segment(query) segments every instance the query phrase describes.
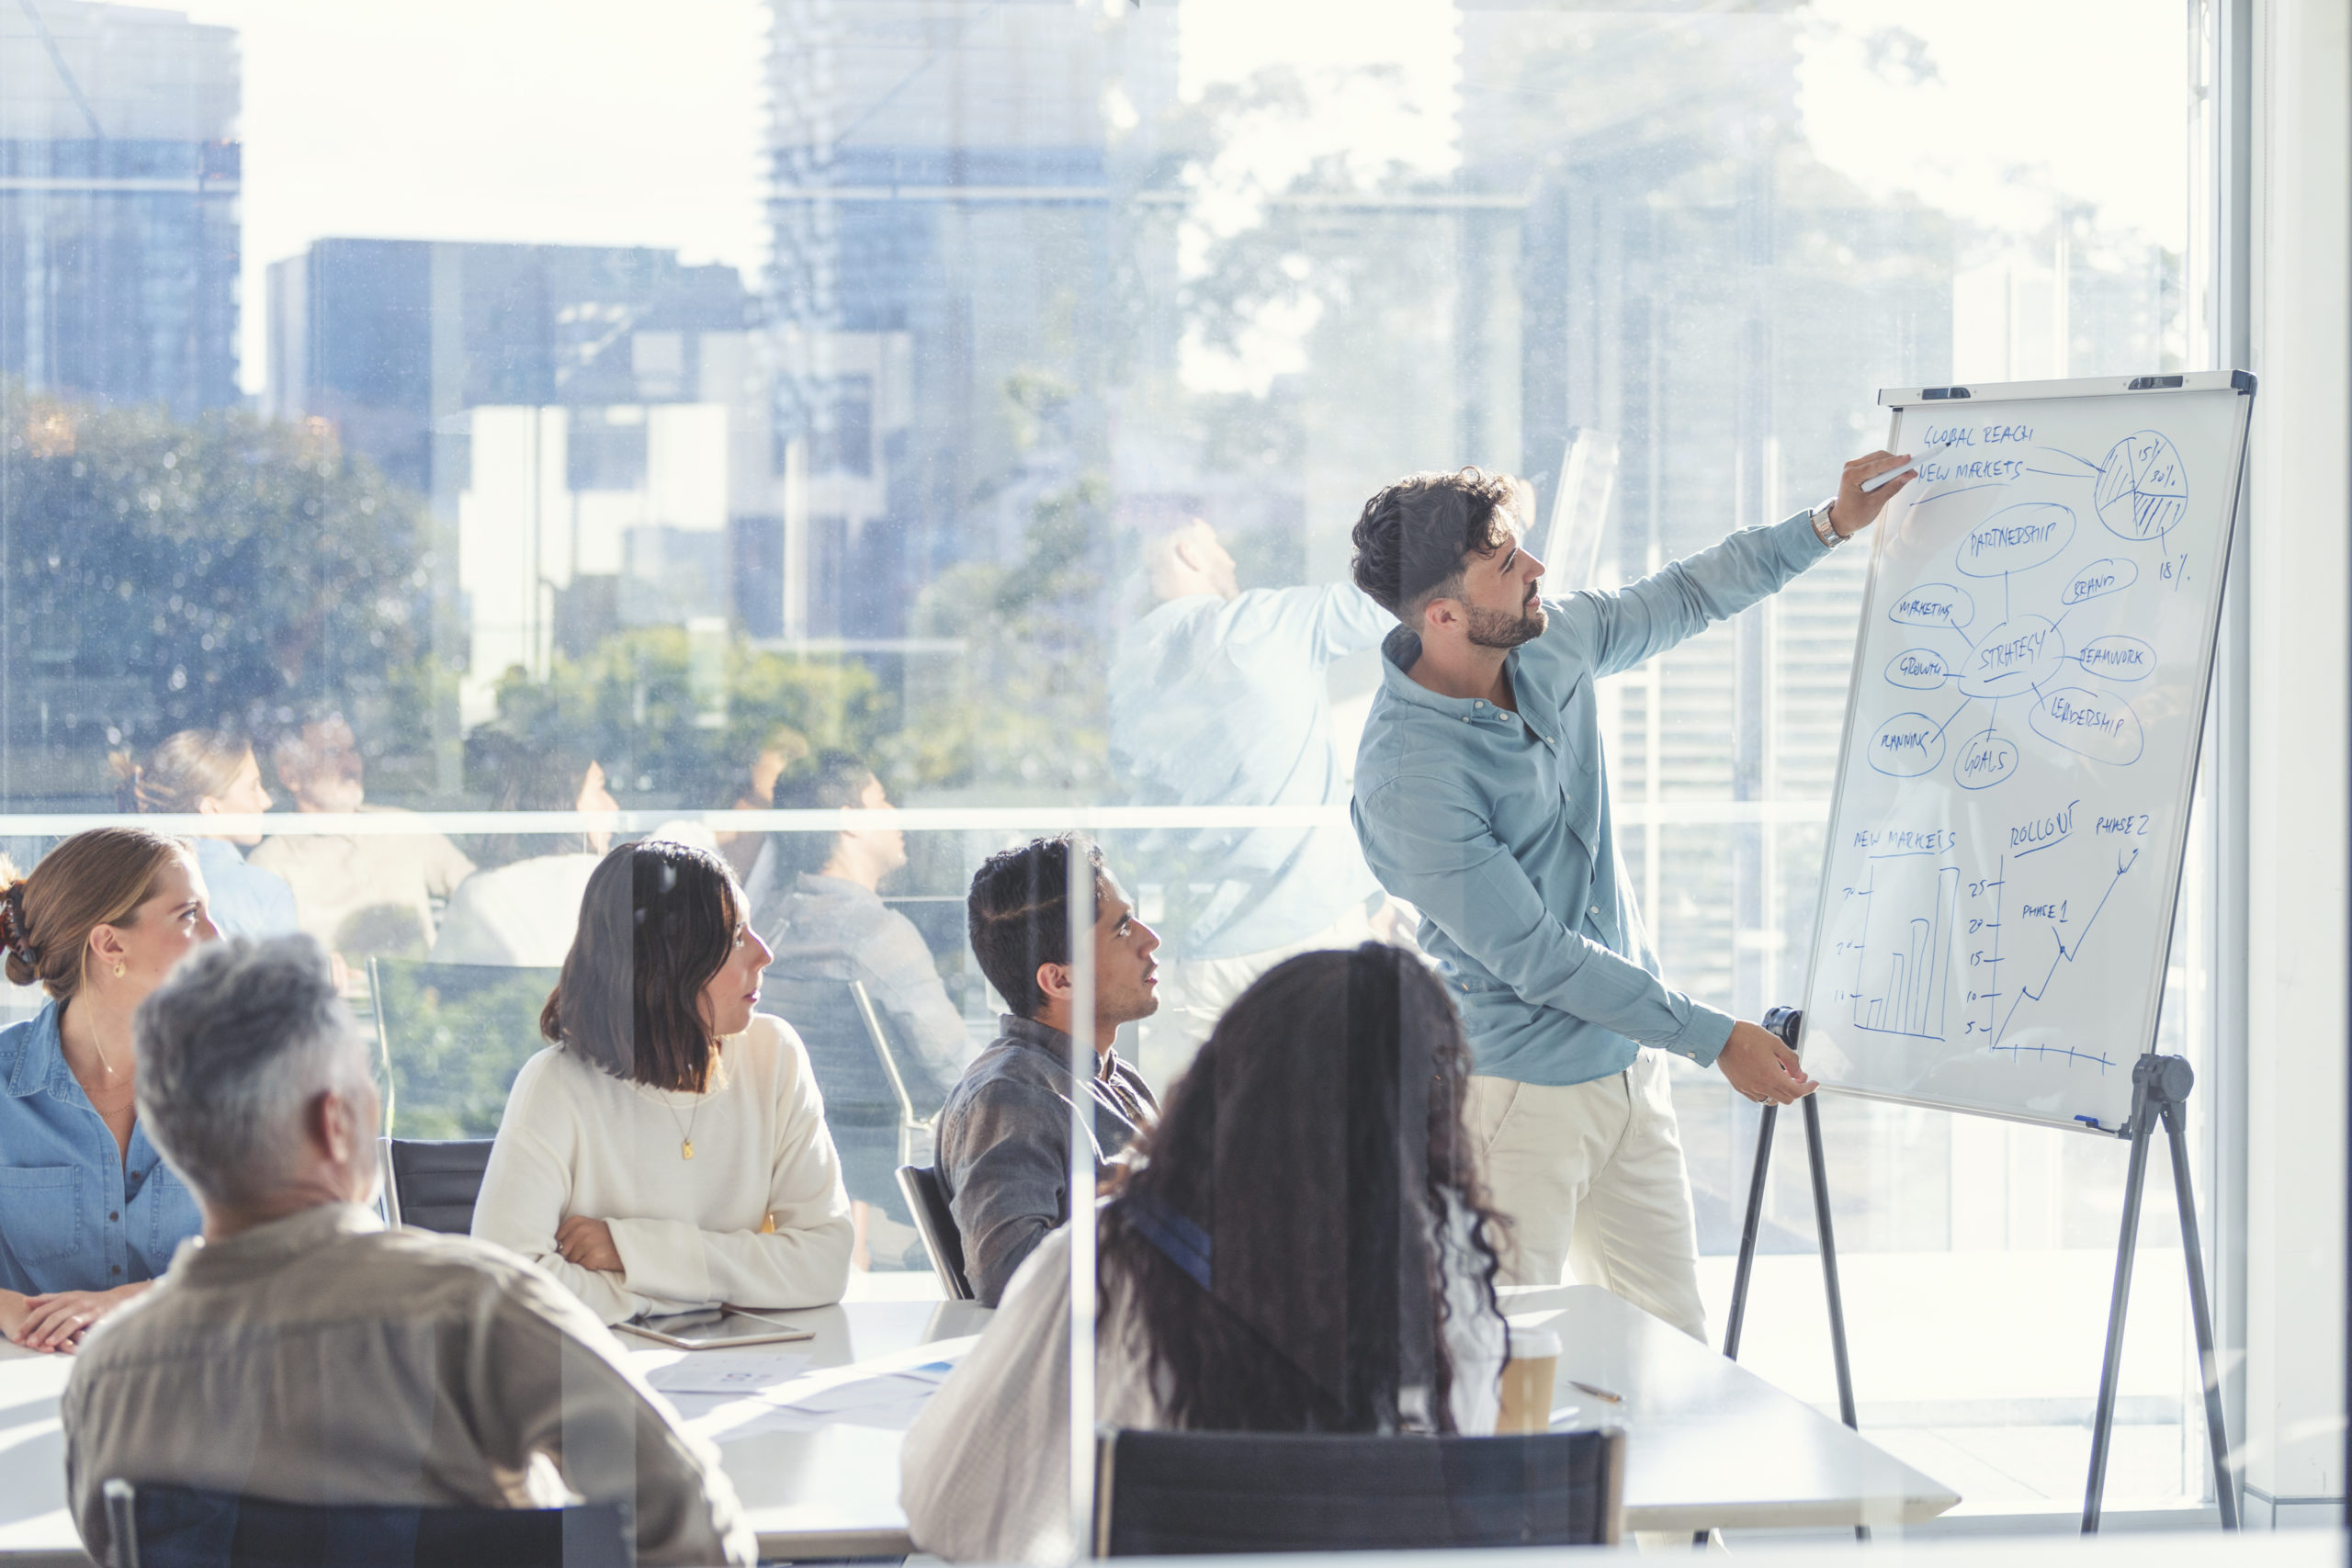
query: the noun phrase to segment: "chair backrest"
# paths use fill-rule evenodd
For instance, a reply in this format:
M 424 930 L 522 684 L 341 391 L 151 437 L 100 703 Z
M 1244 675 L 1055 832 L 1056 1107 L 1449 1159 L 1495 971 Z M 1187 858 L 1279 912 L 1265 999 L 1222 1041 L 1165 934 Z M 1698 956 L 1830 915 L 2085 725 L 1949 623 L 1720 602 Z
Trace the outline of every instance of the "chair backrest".
M 514 1076 L 528 1058 L 548 1043 L 538 1032 L 538 1017 L 560 974 L 557 969 L 438 964 L 378 958 L 369 960 L 369 987 L 379 1041 L 390 1084 L 385 1109 L 386 1131 L 412 1137 L 441 1139 L 490 1137 L 496 1133 Z
M 770 966 L 762 981 L 770 1006 L 790 1022 L 805 1045 L 825 1102 L 829 1122 L 842 1126 L 893 1129 L 921 1124 L 886 1028 L 864 983 L 828 972 L 831 965 L 797 966 L 781 958 Z
M 895 1053 L 895 1049 L 866 987 L 862 981 L 848 981 L 849 993 L 870 1044 L 899 1111 L 901 1123 L 910 1128 L 927 1127 L 931 1121 L 918 1112 Z
M 1623 1432 L 1614 1428 L 1487 1438 L 1104 1430 L 1098 1438 L 1096 1556 L 1167 1555 L 1334 1550 L 1389 1550 L 1617 1543 L 1622 1517 Z
M 386 1141 L 390 1166 L 391 1223 L 445 1234 L 469 1235 L 474 1209 L 494 1142 L 492 1138 L 434 1141 L 397 1139 Z
M 166 1483 L 133 1483 L 117 1479 L 103 1483 L 115 1568 L 628 1568 L 635 1561 L 634 1529 L 628 1506 L 616 1502 L 552 1509 L 294 1504 Z
M 906 1165 L 897 1168 L 898 1179 L 933 1267 L 952 1300 L 973 1301 L 976 1295 L 967 1275 L 960 1235 L 934 1167 Z

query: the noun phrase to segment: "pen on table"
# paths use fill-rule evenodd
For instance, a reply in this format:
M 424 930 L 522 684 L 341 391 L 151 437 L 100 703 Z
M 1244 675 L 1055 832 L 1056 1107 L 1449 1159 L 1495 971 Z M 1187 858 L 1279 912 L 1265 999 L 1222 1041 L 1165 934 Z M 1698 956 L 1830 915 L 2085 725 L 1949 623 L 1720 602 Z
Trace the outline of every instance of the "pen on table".
M 1606 1389 L 1574 1379 L 1566 1379 L 1566 1385 L 1580 1392 L 1611 1404 L 1623 1404 L 1623 1396 Z
M 1925 448 L 1898 467 L 1883 472 L 1863 482 L 1860 488 L 1863 493 L 1871 493 L 1906 474 L 1916 472 L 1922 458 L 1940 449 L 1946 443 L 1938 443 Z

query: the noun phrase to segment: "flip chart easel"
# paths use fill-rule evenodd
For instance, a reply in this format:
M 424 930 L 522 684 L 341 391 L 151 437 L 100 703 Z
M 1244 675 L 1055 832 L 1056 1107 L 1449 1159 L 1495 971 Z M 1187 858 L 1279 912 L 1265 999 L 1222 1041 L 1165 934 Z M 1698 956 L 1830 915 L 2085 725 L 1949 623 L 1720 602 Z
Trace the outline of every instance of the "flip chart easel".
M 2173 1166 L 2217 1497 L 2224 1529 L 2238 1527 L 2185 1130 L 2190 1064 L 2154 1051 L 2256 381 L 2245 371 L 1882 391 L 1894 414 L 1889 450 L 1934 452 L 1876 528 L 1803 1007 L 1766 1016 L 1827 1090 L 2127 1140 L 2132 1149 L 2083 1518 L 2085 1534 L 2098 1529 L 2150 1142 L 2163 1125 Z M 1857 1424 L 1817 1108 L 1803 1101 L 1842 1416 Z M 1726 1334 L 1726 1356 L 1737 1354 L 1777 1116 L 1764 1111 Z

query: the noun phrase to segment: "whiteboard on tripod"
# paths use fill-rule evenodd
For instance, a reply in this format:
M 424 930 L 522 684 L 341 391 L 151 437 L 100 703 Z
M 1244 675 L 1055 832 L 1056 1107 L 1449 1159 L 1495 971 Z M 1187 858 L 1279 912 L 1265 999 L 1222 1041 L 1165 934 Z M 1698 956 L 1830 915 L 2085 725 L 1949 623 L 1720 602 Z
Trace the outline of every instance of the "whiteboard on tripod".
M 2221 373 L 1882 392 L 1894 417 L 1889 450 L 1918 457 L 1920 470 L 1876 525 L 1808 969 L 1801 1050 L 1809 1072 L 1826 1086 L 1858 1094 L 2113 1134 L 2128 1117 L 2132 1066 L 2153 1045 L 2161 1005 L 2253 393 L 2252 377 Z

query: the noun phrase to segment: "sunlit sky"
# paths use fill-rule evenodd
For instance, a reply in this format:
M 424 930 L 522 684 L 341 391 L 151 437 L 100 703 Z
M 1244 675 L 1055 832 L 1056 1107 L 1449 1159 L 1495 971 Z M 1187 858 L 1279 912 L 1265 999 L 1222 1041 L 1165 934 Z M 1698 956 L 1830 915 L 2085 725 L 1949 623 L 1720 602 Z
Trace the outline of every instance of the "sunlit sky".
M 266 265 L 331 235 L 660 245 L 756 273 L 764 254 L 758 200 L 765 6 L 752 0 L 193 0 L 193 17 L 238 28 L 243 49 L 243 379 L 257 391 L 264 369 Z M 1800 99 L 1807 132 L 1823 160 L 1883 196 L 1905 191 L 1993 227 L 2033 227 L 2054 188 L 2098 204 L 2104 222 L 2177 242 L 2183 205 L 2185 28 L 2177 8 L 2139 0 L 1973 0 L 1963 6 L 1914 0 L 1817 0 L 1803 44 Z M 1461 86 L 1451 4 L 1434 0 L 1182 0 L 1181 85 L 1187 96 L 1270 65 L 1397 67 L 1410 113 L 1370 94 L 1335 97 L 1311 125 L 1265 154 L 1266 174 L 1329 146 L 1442 170 L 1453 154 L 1448 123 Z M 1903 85 L 1868 67 L 1864 38 L 1895 27 L 1917 37 L 1934 74 Z

